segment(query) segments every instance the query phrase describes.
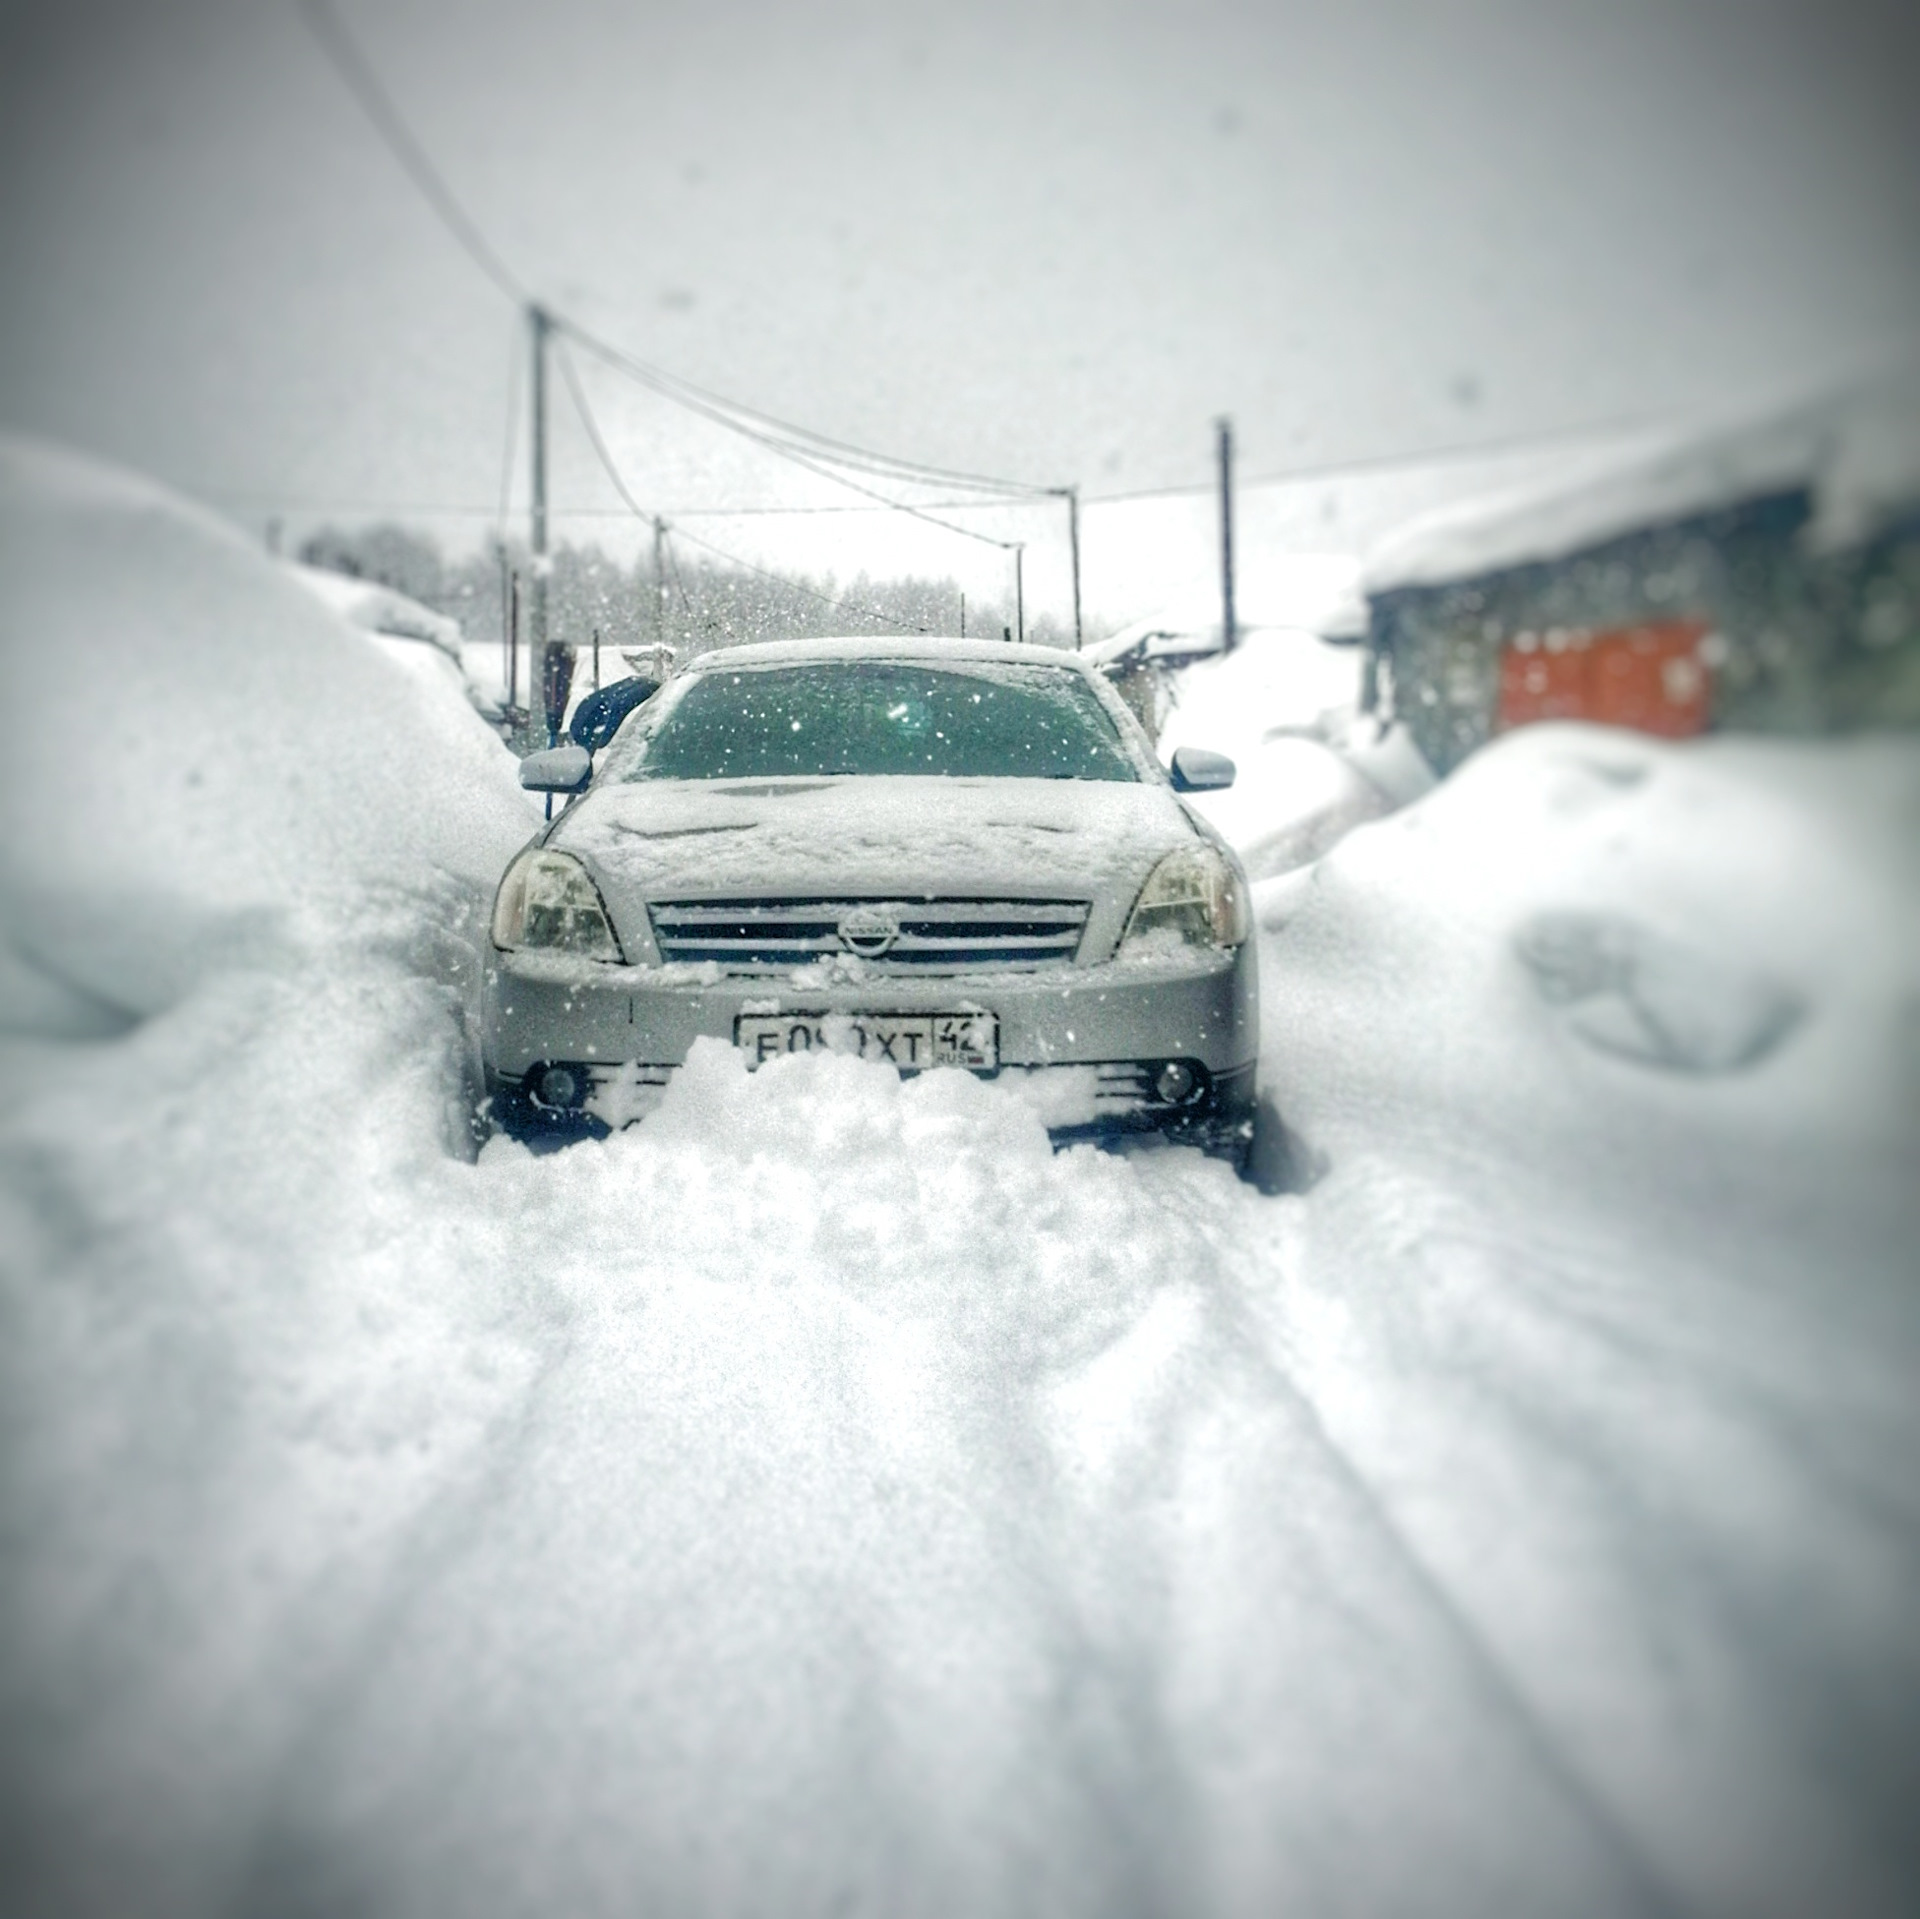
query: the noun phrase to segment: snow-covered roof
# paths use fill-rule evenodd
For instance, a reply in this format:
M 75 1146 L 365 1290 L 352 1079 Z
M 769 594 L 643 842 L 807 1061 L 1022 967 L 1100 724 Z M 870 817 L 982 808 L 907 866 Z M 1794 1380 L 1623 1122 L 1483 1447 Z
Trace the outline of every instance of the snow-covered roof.
M 436 612 L 406 595 L 375 582 L 299 563 L 289 563 L 288 570 L 309 592 L 353 624 L 373 632 L 435 645 L 458 660 L 462 633 L 459 621 Z
M 1676 521 L 1802 486 L 1814 495 L 1814 539 L 1825 545 L 1844 545 L 1868 535 L 1890 515 L 1920 502 L 1920 366 L 1755 420 L 1679 429 L 1589 457 L 1555 487 L 1508 491 L 1465 501 L 1423 516 L 1384 538 L 1367 557 L 1361 584 L 1366 595 L 1472 578 L 1534 562 L 1558 559 L 1647 527 Z

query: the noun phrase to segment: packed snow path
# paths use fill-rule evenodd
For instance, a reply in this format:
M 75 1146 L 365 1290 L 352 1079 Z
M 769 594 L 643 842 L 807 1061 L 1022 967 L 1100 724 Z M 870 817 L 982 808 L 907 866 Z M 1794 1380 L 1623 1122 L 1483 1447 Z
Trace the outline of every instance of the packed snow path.
M 1716 1276 L 1589 1229 L 1525 1191 L 1463 1192 L 1382 1163 L 1339 1166 L 1306 1198 L 1264 1199 L 1191 1153 L 1056 1155 L 1019 1105 L 956 1073 L 907 1082 L 853 1061 L 794 1062 L 751 1078 L 716 1047 L 637 1132 L 542 1160 L 502 1143 L 468 1166 L 443 1145 L 457 1053 L 445 995 L 387 961 L 233 978 L 115 1044 L 8 1058 L 37 1096 L 7 1122 L 7 1695 L 15 1858 L 49 1910 L 234 1911 L 1530 1912 L 1898 1910 L 1912 1747 L 1912 1580 L 1911 1406 L 1903 1366 L 1771 1299 L 1729 1340 Z M 1851 1371 L 1814 1389 L 1793 1356 L 1810 1335 Z
M 1910 742 L 1672 748 L 1564 728 L 1515 737 L 1301 874 L 1262 886 L 1263 1066 L 1310 1190 L 1266 1197 L 1189 1152 L 1053 1154 L 1030 1111 L 976 1080 L 820 1058 L 747 1073 L 727 1048 L 703 1048 L 641 1128 L 545 1159 L 501 1142 L 468 1159 L 463 1025 L 487 885 L 528 825 L 494 745 L 218 527 L 122 475 L 0 446 L 0 601 L 9 671 L 42 725 L 0 768 L 0 1885 L 21 1914 L 827 1913 L 1906 1914 L 1920 1889 L 1920 1212 L 1920 754 Z

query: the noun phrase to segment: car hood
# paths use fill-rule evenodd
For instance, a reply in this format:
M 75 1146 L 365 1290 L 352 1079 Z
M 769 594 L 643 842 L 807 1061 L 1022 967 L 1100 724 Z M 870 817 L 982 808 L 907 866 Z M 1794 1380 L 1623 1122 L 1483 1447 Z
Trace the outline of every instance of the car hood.
M 564 815 L 548 843 L 579 854 L 617 894 L 633 900 L 861 894 L 1054 896 L 1084 898 L 1124 890 L 1129 903 L 1156 858 L 1196 833 L 1172 791 L 1156 783 L 893 777 L 737 781 L 622 781 L 595 788 Z

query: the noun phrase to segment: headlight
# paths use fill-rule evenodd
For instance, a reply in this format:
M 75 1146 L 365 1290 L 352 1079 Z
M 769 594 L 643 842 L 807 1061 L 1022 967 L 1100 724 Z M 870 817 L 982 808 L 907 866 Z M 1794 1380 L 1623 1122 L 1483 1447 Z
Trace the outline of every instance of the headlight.
M 520 855 L 504 875 L 496 900 L 490 933 L 495 946 L 502 949 L 537 948 L 619 963 L 623 956 L 594 883 L 582 864 L 569 854 L 536 847 Z
M 1243 888 L 1235 870 L 1212 846 L 1202 843 L 1167 854 L 1154 868 L 1132 912 L 1121 945 L 1121 958 L 1173 947 L 1233 947 L 1245 942 L 1249 933 L 1249 916 Z

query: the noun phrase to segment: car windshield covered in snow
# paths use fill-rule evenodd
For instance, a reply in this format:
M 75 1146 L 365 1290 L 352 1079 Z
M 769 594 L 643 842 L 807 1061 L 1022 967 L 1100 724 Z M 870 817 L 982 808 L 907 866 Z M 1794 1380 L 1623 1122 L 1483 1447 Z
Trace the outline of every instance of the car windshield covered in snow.
M 696 780 L 792 776 L 877 775 L 1137 781 L 1141 776 L 1095 691 L 1074 670 L 1020 665 L 966 669 L 898 661 L 824 661 L 698 674 L 651 728 L 627 778 L 639 780 Z

